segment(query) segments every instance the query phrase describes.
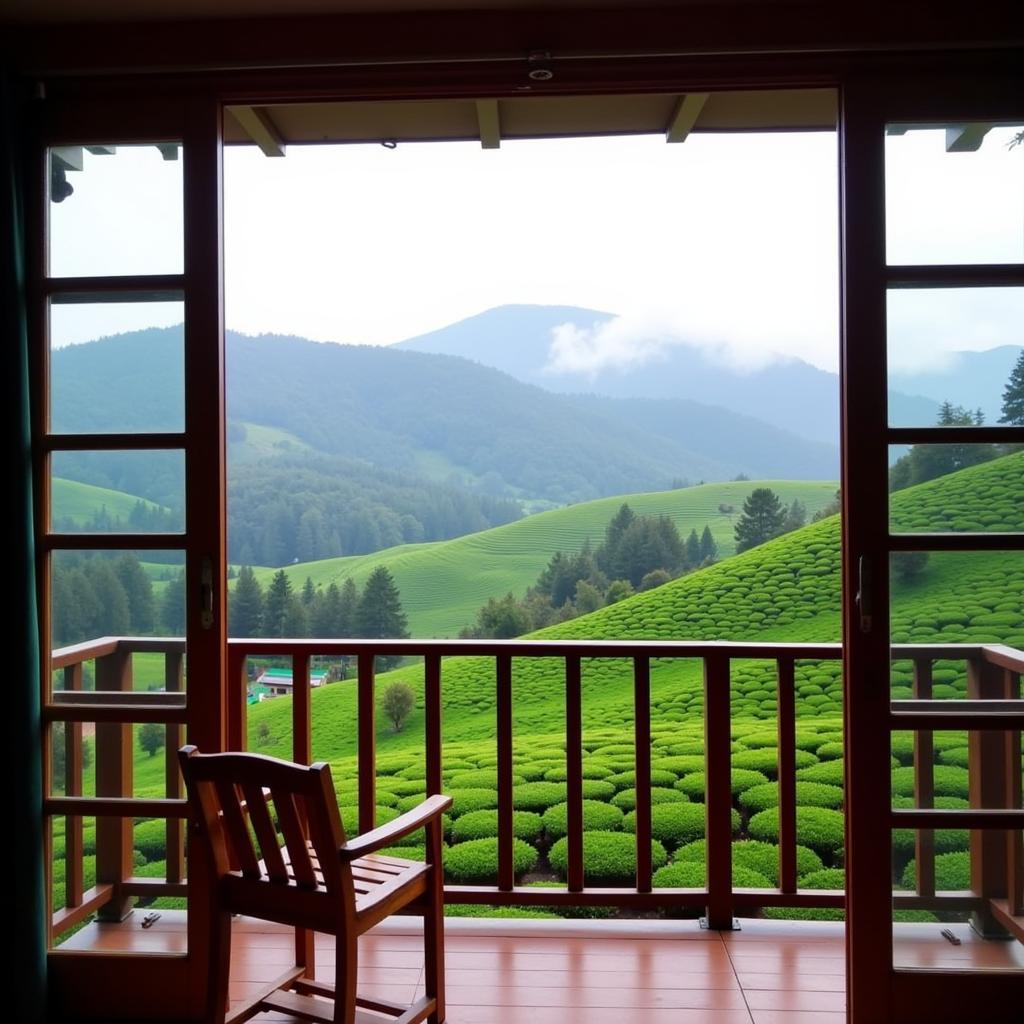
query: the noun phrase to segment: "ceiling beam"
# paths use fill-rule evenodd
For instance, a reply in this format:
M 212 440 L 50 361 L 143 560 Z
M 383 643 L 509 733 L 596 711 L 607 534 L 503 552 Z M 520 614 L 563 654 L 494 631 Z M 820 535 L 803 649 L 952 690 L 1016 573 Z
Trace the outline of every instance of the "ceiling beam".
M 981 123 L 971 123 L 950 126 L 946 126 L 945 137 L 945 148 L 947 153 L 958 152 L 974 152 L 979 149 L 985 136 L 994 125 Z
M 499 107 L 496 99 L 476 100 L 476 109 L 481 145 L 483 149 L 499 149 L 501 140 Z
M 700 115 L 710 94 L 706 93 L 688 93 L 679 97 L 666 130 L 666 143 L 680 143 L 685 141 Z
M 283 157 L 285 153 L 285 144 L 266 107 L 232 106 L 228 110 L 266 157 Z

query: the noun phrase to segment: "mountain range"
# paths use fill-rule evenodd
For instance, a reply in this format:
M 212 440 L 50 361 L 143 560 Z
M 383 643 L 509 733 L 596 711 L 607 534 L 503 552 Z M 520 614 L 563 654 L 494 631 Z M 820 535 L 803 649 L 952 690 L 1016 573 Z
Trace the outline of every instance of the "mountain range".
M 636 399 L 689 399 L 733 410 L 806 438 L 834 445 L 838 443 L 839 415 L 839 376 L 792 357 L 746 371 L 721 364 L 696 345 L 672 344 L 653 349 L 647 360 L 589 370 L 556 369 L 552 362 L 553 330 L 567 324 L 584 331 L 610 323 L 614 314 L 571 306 L 507 305 L 491 309 L 435 331 L 399 342 L 394 347 L 404 350 L 463 356 L 508 373 L 522 381 L 562 393 L 588 392 L 610 397 Z M 890 374 L 889 410 L 892 426 L 934 425 L 942 401 L 984 411 L 987 423 L 998 420 L 1003 387 L 1021 348 L 1004 346 L 985 352 L 957 352 L 940 367 L 913 374 Z

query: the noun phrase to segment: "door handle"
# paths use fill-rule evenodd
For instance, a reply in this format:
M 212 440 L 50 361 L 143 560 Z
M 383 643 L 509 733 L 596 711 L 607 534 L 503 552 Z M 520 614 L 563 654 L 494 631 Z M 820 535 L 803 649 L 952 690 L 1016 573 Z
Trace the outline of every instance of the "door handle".
M 859 625 L 862 633 L 870 633 L 872 629 L 872 589 L 873 583 L 871 567 L 871 563 L 867 556 L 861 555 L 858 560 L 858 589 L 855 599 L 859 612 Z
M 208 556 L 204 556 L 201 566 L 200 601 L 200 619 L 202 628 L 207 630 L 212 628 L 214 621 L 214 585 L 212 559 Z

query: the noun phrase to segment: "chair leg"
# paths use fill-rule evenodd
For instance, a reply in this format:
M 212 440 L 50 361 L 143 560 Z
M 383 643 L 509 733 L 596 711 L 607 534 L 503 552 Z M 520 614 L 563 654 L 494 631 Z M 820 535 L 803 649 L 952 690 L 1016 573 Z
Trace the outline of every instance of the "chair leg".
M 423 912 L 425 966 L 424 975 L 425 995 L 436 999 L 436 1009 L 427 1018 L 428 1024 L 443 1024 L 446 1015 L 444 983 L 444 933 L 443 892 L 439 884 L 431 887 Z
M 336 936 L 335 998 L 334 1024 L 354 1024 L 356 1008 L 358 961 L 358 940 L 353 928 L 346 928 L 344 933 Z
M 210 1024 L 224 1024 L 229 1006 L 229 985 L 231 942 L 231 913 L 216 911 L 213 918 L 209 959 L 210 981 L 207 998 L 206 1019 Z

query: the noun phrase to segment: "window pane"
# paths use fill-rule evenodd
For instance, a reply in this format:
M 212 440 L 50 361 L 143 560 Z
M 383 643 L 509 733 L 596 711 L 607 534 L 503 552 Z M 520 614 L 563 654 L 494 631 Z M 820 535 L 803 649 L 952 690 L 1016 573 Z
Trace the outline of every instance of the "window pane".
M 62 433 L 171 432 L 184 429 L 183 302 L 55 303 L 50 307 L 50 338 L 51 430 Z
M 893 644 L 962 644 L 969 645 L 1004 644 L 1024 650 L 1024 551 L 932 552 L 895 552 L 891 564 L 891 639 Z M 949 675 L 935 676 L 934 681 L 950 688 L 935 696 L 963 696 L 965 692 L 965 671 L 961 665 L 951 665 Z M 895 681 L 909 687 L 909 679 L 903 678 Z
M 889 419 L 891 426 L 932 426 L 938 424 L 976 423 L 979 417 L 985 425 L 998 425 L 1002 417 L 1020 423 L 1014 407 L 1008 406 L 1006 397 L 1012 381 L 1024 381 L 1020 327 L 1024 320 L 1024 288 L 891 289 L 887 296 Z M 1024 408 L 1024 385 L 1017 401 Z
M 184 531 L 184 453 L 179 451 L 90 451 L 86 452 L 58 452 L 53 455 L 51 466 L 51 530 L 64 533 L 74 532 L 176 533 Z
M 896 533 L 945 532 L 1024 532 L 1024 449 L 1004 455 L 1007 446 L 987 444 L 920 444 L 919 446 L 890 446 L 890 529 Z
M 127 146 L 108 145 L 57 147 L 50 151 L 49 272 L 53 277 L 162 274 L 183 273 L 183 200 L 182 149 L 177 143 L 155 145 Z
M 54 552 L 51 571 L 51 647 L 56 649 L 108 636 L 180 637 L 184 635 L 185 611 L 184 555 L 181 551 L 62 551 Z M 146 690 L 160 684 L 163 677 L 159 668 L 147 663 L 147 659 L 160 659 L 162 654 L 133 655 L 133 689 Z M 64 670 L 56 670 L 52 682 L 55 690 L 71 688 Z M 95 689 L 95 676 L 89 672 L 87 660 L 83 689 Z
M 1024 262 L 1024 146 L 1013 143 L 1024 126 L 994 126 L 983 123 L 919 128 L 909 125 L 889 125 L 886 140 L 886 229 L 887 261 L 891 264 L 963 264 Z

